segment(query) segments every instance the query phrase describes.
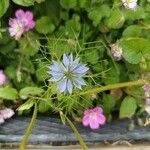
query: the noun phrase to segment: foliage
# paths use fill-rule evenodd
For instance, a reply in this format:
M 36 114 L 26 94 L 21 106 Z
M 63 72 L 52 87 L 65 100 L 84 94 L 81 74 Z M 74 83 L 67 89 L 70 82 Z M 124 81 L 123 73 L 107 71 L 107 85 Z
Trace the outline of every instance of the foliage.
M 81 118 L 84 110 L 97 104 L 103 107 L 105 115 L 108 116 L 116 109 L 120 114 L 120 118 L 130 118 L 136 114 L 136 108 L 143 110 L 143 106 L 136 97 L 140 96 L 142 102 L 142 90 L 138 93 L 134 94 L 134 89 L 132 95 L 129 94 L 126 89 L 123 89 L 123 95 L 119 100 L 114 97 L 104 90 L 103 94 L 98 91 L 93 93 L 86 92 L 101 86 L 105 86 L 122 82 L 133 81 L 147 78 L 142 74 L 147 74 L 150 70 L 150 6 L 150 2 L 147 0 L 139 0 L 137 10 L 126 10 L 119 0 L 113 2 L 109 0 L 90 0 L 92 1 L 84 0 L 0 0 L 0 68 L 3 69 L 8 79 L 7 83 L 4 87 L 0 87 L 0 96 L 4 101 L 13 100 L 15 105 L 11 106 L 15 108 L 17 104 L 24 104 L 17 109 L 21 111 L 31 109 L 36 100 L 38 111 L 39 113 L 53 112 L 57 112 L 60 110 L 76 119 L 77 118 Z M 69 54 L 72 53 L 81 59 L 90 69 L 88 73 L 85 77 L 87 86 L 80 90 L 75 88 L 72 95 L 64 95 L 58 91 L 55 84 L 47 81 L 50 77 L 48 73 L 48 66 L 51 65 L 53 60 L 61 61 L 63 53 Z M 32 11 L 36 22 L 35 28 L 26 33 L 17 41 L 9 36 L 8 27 L 9 18 L 13 18 L 18 7 L 19 8 Z M 116 61 L 111 52 L 111 45 L 116 43 L 123 49 L 123 57 L 120 61 Z M 105 90 L 111 90 L 111 87 Z M 94 99 L 92 95 L 96 95 Z M 141 86 L 145 83 L 143 82 Z

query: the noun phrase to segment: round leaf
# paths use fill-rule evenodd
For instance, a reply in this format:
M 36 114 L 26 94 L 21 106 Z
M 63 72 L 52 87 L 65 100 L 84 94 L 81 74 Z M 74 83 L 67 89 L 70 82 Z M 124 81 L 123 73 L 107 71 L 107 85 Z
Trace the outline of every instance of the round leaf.
M 124 118 L 130 118 L 134 115 L 137 108 L 137 104 L 135 99 L 133 97 L 127 96 L 128 97 L 124 97 L 126 98 L 122 101 L 120 109 L 120 114 L 119 115 L 121 119 Z
M 26 99 L 27 98 L 31 95 L 33 96 L 42 94 L 44 91 L 43 89 L 36 87 L 26 87 L 22 89 L 21 89 L 19 93 L 19 95 L 22 99 Z
M 7 10 L 9 6 L 9 0 L 0 0 L 0 17 L 2 17 L 5 13 Z
M 9 87 L 3 87 L 5 88 L 0 88 L 0 98 L 10 100 L 16 100 L 18 95 L 18 93 L 16 89 Z
M 55 27 L 50 18 L 51 17 L 45 16 L 42 17 L 36 21 L 36 30 L 40 33 L 45 34 L 52 33 L 55 29 Z

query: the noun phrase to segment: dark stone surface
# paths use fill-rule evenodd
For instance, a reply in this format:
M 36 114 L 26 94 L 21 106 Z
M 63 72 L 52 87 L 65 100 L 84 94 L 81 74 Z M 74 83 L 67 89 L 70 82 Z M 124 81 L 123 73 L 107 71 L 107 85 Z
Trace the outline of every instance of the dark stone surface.
M 127 128 L 129 123 L 129 120 L 114 120 L 114 121 L 103 126 L 99 129 L 94 131 L 87 127 L 84 127 L 80 124 L 75 123 L 76 126 L 83 138 L 85 142 L 102 142 L 105 140 L 111 141 L 124 140 L 150 140 L 150 126 L 144 127 L 140 127 L 136 126 L 134 130 L 130 131 L 129 132 Z M 55 118 L 45 117 L 38 117 L 32 133 L 29 140 L 29 143 L 34 144 L 40 143 L 44 144 L 51 143 L 51 144 L 56 143 L 63 143 L 76 142 L 78 141 L 70 126 L 62 124 L 59 119 Z M 0 143 L 18 143 L 20 142 L 25 131 L 31 118 L 27 117 L 14 117 L 13 119 L 7 120 L 5 124 L 1 125 L 0 126 Z

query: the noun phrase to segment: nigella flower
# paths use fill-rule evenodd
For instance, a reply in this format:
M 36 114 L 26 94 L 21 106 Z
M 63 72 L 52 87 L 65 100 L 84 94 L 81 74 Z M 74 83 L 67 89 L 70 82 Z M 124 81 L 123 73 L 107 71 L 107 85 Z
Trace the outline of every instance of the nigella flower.
M 0 124 L 4 123 L 5 121 L 5 119 L 9 119 L 10 118 L 15 114 L 13 110 L 9 108 L 3 108 L 5 109 L 0 109 Z
M 137 7 L 137 1 L 139 0 L 121 0 L 122 2 L 122 3 L 126 9 L 135 10 Z
M 1 87 L 4 83 L 5 85 L 6 80 L 6 76 L 3 71 L 4 70 L 0 70 L 0 85 Z
M 74 59 L 72 54 L 71 54 L 68 56 L 65 55 L 67 54 L 63 54 L 63 62 L 55 61 L 53 61 L 53 64 L 48 67 L 49 69 L 48 73 L 52 76 L 49 80 L 49 81 L 58 83 L 57 84 L 57 89 L 61 92 L 67 93 L 68 91 L 71 95 L 72 94 L 73 86 L 78 87 L 76 88 L 81 89 L 82 85 L 86 85 L 85 81 L 81 78 L 86 74 L 89 69 L 86 65 L 79 62 L 79 58 Z
M 122 48 L 117 44 L 119 43 L 114 43 L 116 44 L 112 44 L 111 47 L 111 51 L 115 59 L 118 61 L 122 59 L 122 52 L 123 54 Z
M 103 114 L 103 109 L 100 107 L 94 107 L 96 108 L 86 110 L 84 113 L 84 118 L 83 116 L 82 122 L 84 126 L 88 126 L 89 125 L 91 129 L 98 129 L 100 126 L 105 124 L 106 120 L 105 116 Z
M 20 39 L 21 35 L 30 30 L 31 29 L 33 29 L 35 25 L 35 21 L 33 20 L 33 16 L 32 12 L 28 11 L 26 11 L 26 12 L 20 9 L 16 11 L 15 16 L 17 18 L 10 18 L 9 21 L 9 27 L 10 25 L 9 30 L 10 36 L 15 37 L 16 40 Z

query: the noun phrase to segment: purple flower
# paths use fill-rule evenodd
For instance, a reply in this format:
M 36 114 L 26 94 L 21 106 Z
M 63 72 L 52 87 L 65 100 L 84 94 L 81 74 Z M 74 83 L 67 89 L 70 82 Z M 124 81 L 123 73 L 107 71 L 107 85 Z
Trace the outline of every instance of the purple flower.
M 3 71 L 4 70 L 0 70 L 0 85 L 1 87 L 4 83 L 5 85 L 6 80 L 6 76 Z
M 9 108 L 3 108 L 5 109 L 1 109 L 0 112 L 0 124 L 4 123 L 5 121 L 5 119 L 9 119 L 10 118 L 15 114 L 13 110 Z
M 16 40 L 20 39 L 21 35 L 30 30 L 31 28 L 32 30 L 35 26 L 35 21 L 33 20 L 33 16 L 32 12 L 28 11 L 24 12 L 24 11 L 20 9 L 16 11 L 15 16 L 17 18 L 10 18 L 9 21 L 9 27 L 10 25 L 9 30 L 10 36 L 15 37 Z
M 68 91 L 71 95 L 72 94 L 73 86 L 77 87 L 80 90 L 82 85 L 86 85 L 85 81 L 81 78 L 86 74 L 89 69 L 90 68 L 86 67 L 86 64 L 79 63 L 79 58 L 74 59 L 72 54 L 71 54 L 68 56 L 65 55 L 67 54 L 63 54 L 63 62 L 55 61 L 53 61 L 53 64 L 48 67 L 49 69 L 48 73 L 52 76 L 49 80 L 49 81 L 58 83 L 57 84 L 57 89 L 61 92 L 67 93 Z
M 96 108 L 86 110 L 84 113 L 84 118 L 83 116 L 82 122 L 84 126 L 88 126 L 88 124 L 91 128 L 92 129 L 98 129 L 100 126 L 105 124 L 106 120 L 105 116 L 103 114 L 103 109 L 100 107 L 94 107 Z
M 135 10 L 137 7 L 137 1 L 139 0 L 121 0 L 122 2 L 122 3 L 126 9 Z
M 146 104 L 149 105 L 150 105 L 150 85 L 148 84 L 147 84 L 143 86 L 144 92 L 144 94 L 146 98 Z
M 122 59 L 122 54 L 123 52 L 121 47 L 118 47 L 120 46 L 116 43 L 114 44 L 112 44 L 111 47 L 111 51 L 115 59 L 118 61 Z

